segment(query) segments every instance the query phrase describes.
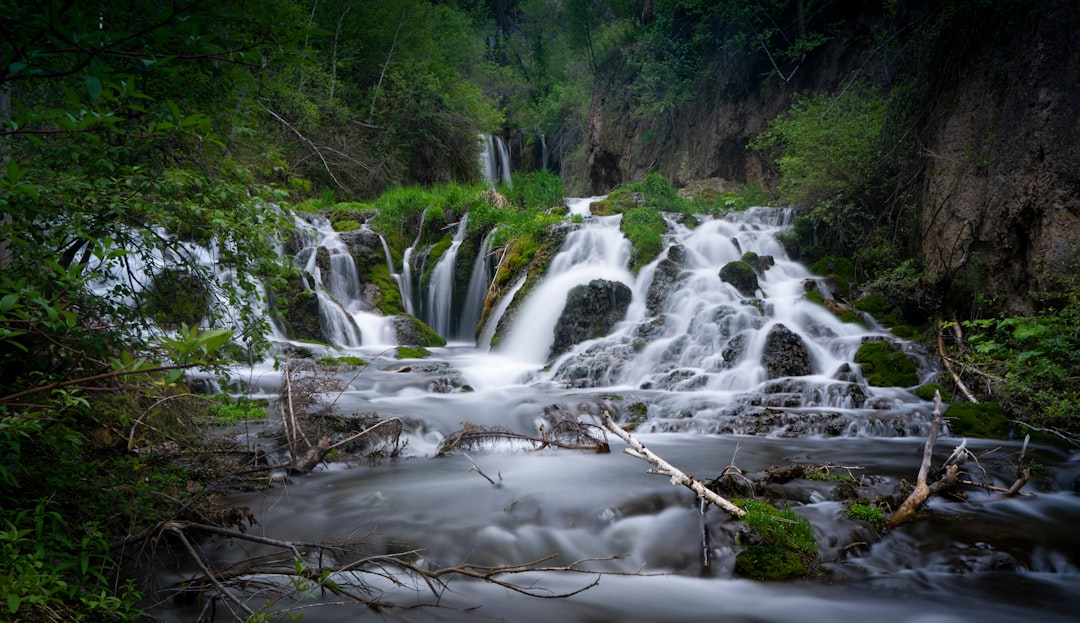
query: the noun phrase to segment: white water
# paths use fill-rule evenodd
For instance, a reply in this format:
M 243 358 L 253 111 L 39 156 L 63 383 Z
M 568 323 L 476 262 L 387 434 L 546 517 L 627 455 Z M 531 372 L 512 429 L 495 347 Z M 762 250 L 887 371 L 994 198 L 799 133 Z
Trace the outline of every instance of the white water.
M 473 341 L 478 331 L 477 327 L 482 315 L 485 300 L 493 278 L 491 251 L 493 229 L 482 241 L 480 249 L 474 261 L 456 338 Z
M 438 367 L 408 366 L 360 347 L 373 361 L 338 400 L 342 413 L 376 413 L 409 422 L 407 459 L 378 465 L 335 463 L 265 493 L 244 493 L 227 501 L 252 507 L 261 520 L 253 534 L 304 541 L 361 538 L 376 553 L 416 548 L 424 565 L 517 564 L 553 555 L 552 566 L 589 558 L 588 568 L 636 575 L 605 575 L 598 586 L 565 600 L 529 599 L 493 585 L 458 579 L 438 602 L 456 609 L 393 609 L 380 615 L 384 620 L 511 621 L 829 621 L 849 618 L 904 623 L 1003 623 L 1015 621 L 1072 622 L 1080 608 L 1080 502 L 1073 488 L 1080 475 L 1080 456 L 1035 444 L 1029 457 L 1046 469 L 1045 475 L 1024 487 L 1029 496 L 1006 500 L 989 491 L 974 491 L 967 500 L 934 498 L 927 517 L 882 536 L 847 518 L 836 482 L 803 480 L 776 486 L 815 527 L 826 580 L 767 585 L 737 578 L 732 563 L 740 546 L 736 522 L 714 511 L 701 518 L 694 495 L 646 472 L 647 465 L 622 453 L 616 442 L 610 455 L 550 448 L 533 453 L 506 445 L 433 459 L 442 442 L 468 422 L 534 436 L 555 412 L 592 422 L 598 403 L 643 403 L 648 411 L 636 432 L 650 448 L 687 472 L 708 479 L 734 464 L 749 472 L 791 462 L 835 465 L 836 472 L 858 478 L 864 496 L 917 473 L 924 424 L 932 407 L 905 388 L 867 388 L 850 358 L 862 339 L 893 339 L 880 330 L 839 322 L 830 312 L 801 298 L 807 269 L 788 259 L 774 239 L 791 217 L 780 210 L 757 210 L 725 220 L 707 220 L 692 229 L 673 224 L 668 238 L 684 250 L 681 274 L 653 316 L 645 301 L 659 261 L 633 275 L 625 268 L 629 251 L 614 218 L 592 219 L 568 235 L 561 252 L 518 310 L 514 326 L 495 353 L 484 352 L 498 322 L 526 281 L 522 276 L 493 312 L 476 348 L 459 345 L 433 351 Z M 585 343 L 548 365 L 553 326 L 569 289 L 597 277 L 622 281 L 634 292 L 626 318 L 607 337 Z M 761 362 L 764 334 L 781 322 L 808 346 L 814 373 L 803 377 L 766 380 Z M 1004 487 L 1012 483 L 1020 442 L 968 440 L 981 462 L 972 475 Z M 718 279 L 719 267 L 749 250 L 775 258 L 775 265 L 761 272 L 757 305 Z M 371 576 L 380 598 L 406 607 L 435 601 L 415 579 L 395 574 L 402 586 Z M 591 582 L 595 575 L 528 574 L 504 579 L 547 591 L 576 590 Z M 307 619 L 330 622 L 355 621 L 365 609 L 325 606 L 305 612 Z M 449 371 L 459 373 L 474 391 L 432 392 L 432 382 Z M 723 349 L 741 333 L 747 347 L 733 365 L 724 364 Z M 570 384 L 575 367 L 599 372 L 577 390 Z M 934 456 L 939 463 L 960 440 L 944 436 Z M 710 569 L 701 568 L 704 532 L 710 534 Z M 494 488 L 477 473 L 473 463 L 501 484 Z M 847 364 L 851 381 L 833 378 Z M 572 202 L 574 213 L 587 214 L 587 204 Z M 865 393 L 865 401 L 852 399 L 852 386 Z
M 479 139 L 480 147 L 479 167 L 485 181 L 492 185 L 500 183 L 510 185 L 512 172 L 508 149 L 505 142 L 501 137 L 488 134 L 481 134 Z
M 618 281 L 632 287 L 634 280 L 627 267 L 630 255 L 630 245 L 619 229 L 620 216 L 599 218 L 593 226 L 583 227 L 568 234 L 561 251 L 553 260 L 544 279 L 530 296 L 518 316 L 517 320 L 499 350 L 507 356 L 536 364 L 544 362 L 554 341 L 554 328 L 570 290 L 576 286 L 586 284 L 595 279 Z
M 458 251 L 464 239 L 467 229 L 468 215 L 466 214 L 459 223 L 449 247 L 438 260 L 431 272 L 427 299 L 422 319 L 442 337 L 455 337 L 456 333 L 453 323 L 454 294 L 454 280 Z

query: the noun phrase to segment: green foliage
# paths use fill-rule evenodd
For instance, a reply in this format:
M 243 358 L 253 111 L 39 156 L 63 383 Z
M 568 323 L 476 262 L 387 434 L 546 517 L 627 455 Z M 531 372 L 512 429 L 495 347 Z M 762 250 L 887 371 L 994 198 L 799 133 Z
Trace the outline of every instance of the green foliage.
M 909 387 L 918 384 L 918 377 L 916 368 L 910 357 L 900 350 L 899 346 L 889 341 L 873 341 L 862 344 L 856 353 L 855 362 L 860 364 L 863 376 L 871 386 L 886 387 Z
M 1080 363 L 1075 355 L 1080 349 L 1080 290 L 1072 289 L 1063 294 L 1064 304 L 1029 316 L 967 321 L 963 323 L 970 347 L 962 358 L 965 363 L 976 366 L 997 381 L 989 386 L 989 399 L 1002 403 L 1010 417 L 1028 422 L 1039 428 L 1052 428 L 1073 433 L 1080 430 L 1080 421 L 1076 407 L 1080 402 L 1080 390 L 1076 389 L 1076 380 L 1080 375 Z
M 632 269 L 635 273 L 641 268 L 656 258 L 663 249 L 663 236 L 667 229 L 667 225 L 659 209 L 652 207 L 635 207 L 624 212 L 620 224 L 620 229 L 631 243 L 632 247 L 630 261 Z
M 261 420 L 267 417 L 267 403 L 266 399 L 254 400 L 243 397 L 236 399 L 223 395 L 211 405 L 208 411 L 213 419 L 223 422 L 236 422 L 248 420 Z
M 361 224 L 357 221 L 353 220 L 342 220 L 340 221 L 335 221 L 331 224 L 334 230 L 340 233 L 344 233 L 358 230 L 361 228 Z
M 535 171 L 525 174 L 514 174 L 511 186 L 503 190 L 506 198 L 520 210 L 540 212 L 564 207 L 563 184 L 559 176 L 549 171 Z
M 952 434 L 965 436 L 996 439 L 1005 439 L 1009 433 L 1010 425 L 1001 404 L 992 402 L 973 403 L 967 402 L 952 403 L 946 410 L 944 416 L 949 425 L 949 429 Z
M 884 522 L 885 518 L 885 512 L 880 508 L 873 504 L 855 503 L 848 508 L 846 513 L 849 518 L 857 521 L 861 521 L 873 524 L 880 524 Z
M 735 571 L 740 576 L 759 581 L 774 582 L 780 582 L 808 576 L 810 572 L 806 565 L 798 556 L 775 545 L 754 545 L 741 552 L 736 556 Z
M 790 110 L 770 123 L 768 129 L 751 142 L 750 148 L 774 155 L 783 178 L 781 187 L 786 196 L 797 203 L 813 205 L 848 192 L 869 182 L 882 155 L 880 135 L 887 110 L 887 101 L 872 87 L 847 89 L 835 94 L 796 95 Z
M 85 621 L 114 620 L 130 620 L 139 614 L 136 605 L 140 597 L 129 581 L 114 594 L 105 588 L 109 583 L 108 577 L 116 567 L 116 563 L 101 555 L 108 550 L 104 535 L 92 524 L 88 524 L 80 535 L 67 524 L 63 515 L 49 508 L 44 500 L 32 508 L 0 511 L 0 612 L 5 620 L 17 621 L 44 620 Z
M 809 266 L 810 270 L 816 274 L 829 277 L 839 296 L 847 298 L 850 294 L 851 285 L 855 280 L 855 268 L 850 259 L 833 256 L 828 256 L 817 261 Z
M 943 402 L 948 403 L 952 402 L 953 398 L 952 394 L 948 389 L 941 385 L 936 383 L 932 383 L 918 386 L 914 391 L 915 395 L 925 400 L 930 401 L 934 399 L 935 392 L 939 393 Z
M 319 361 L 321 364 L 332 367 L 346 366 L 353 367 L 360 367 L 367 366 L 369 362 L 362 358 L 354 356 L 323 356 Z

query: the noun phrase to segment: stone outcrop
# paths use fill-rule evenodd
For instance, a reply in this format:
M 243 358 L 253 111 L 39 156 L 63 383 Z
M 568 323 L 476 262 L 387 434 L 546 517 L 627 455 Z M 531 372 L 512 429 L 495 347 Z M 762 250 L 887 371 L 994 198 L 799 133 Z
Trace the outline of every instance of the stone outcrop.
M 767 378 L 774 379 L 783 377 L 804 376 L 813 374 L 813 369 L 809 353 L 803 340 L 784 325 L 779 323 L 771 328 L 767 336 L 762 357 L 762 364 L 765 369 Z
M 723 266 L 719 273 L 720 280 L 730 284 L 738 290 L 740 294 L 749 297 L 754 297 L 759 286 L 757 274 L 754 268 L 749 264 L 741 260 L 737 260 L 728 263 Z
M 597 279 L 587 284 L 575 287 L 568 293 L 566 303 L 554 329 L 555 339 L 548 357 L 553 358 L 565 352 L 575 344 L 605 335 L 624 317 L 632 299 L 632 291 L 628 286 L 620 282 Z

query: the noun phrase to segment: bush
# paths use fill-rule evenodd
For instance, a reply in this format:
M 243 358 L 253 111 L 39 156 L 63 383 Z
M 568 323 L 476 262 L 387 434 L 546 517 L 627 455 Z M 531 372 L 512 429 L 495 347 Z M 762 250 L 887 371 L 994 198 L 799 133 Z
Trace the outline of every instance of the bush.
M 647 207 L 635 207 L 624 213 L 620 225 L 621 230 L 631 243 L 632 247 L 630 262 L 632 269 L 635 273 L 641 268 L 653 260 L 663 249 L 663 235 L 666 230 L 666 223 L 660 211 L 655 208 Z

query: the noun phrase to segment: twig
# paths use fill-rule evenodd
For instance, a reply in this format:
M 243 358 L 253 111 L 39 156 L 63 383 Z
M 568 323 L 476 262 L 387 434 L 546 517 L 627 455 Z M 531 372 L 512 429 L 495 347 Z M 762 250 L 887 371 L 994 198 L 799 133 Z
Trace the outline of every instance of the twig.
M 491 478 L 483 472 L 475 461 L 468 454 L 463 452 L 462 454 L 469 460 L 472 465 L 471 471 L 475 471 L 489 482 L 493 487 L 497 488 L 501 488 L 501 482 L 497 482 Z M 500 475 L 500 481 L 501 479 L 501 473 Z
M 945 344 L 943 330 L 939 328 L 937 341 L 940 356 L 947 370 L 950 374 L 958 388 L 971 403 L 979 404 L 978 400 L 968 388 L 954 368 L 951 360 L 948 356 Z

